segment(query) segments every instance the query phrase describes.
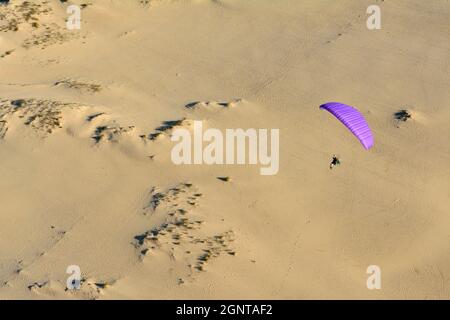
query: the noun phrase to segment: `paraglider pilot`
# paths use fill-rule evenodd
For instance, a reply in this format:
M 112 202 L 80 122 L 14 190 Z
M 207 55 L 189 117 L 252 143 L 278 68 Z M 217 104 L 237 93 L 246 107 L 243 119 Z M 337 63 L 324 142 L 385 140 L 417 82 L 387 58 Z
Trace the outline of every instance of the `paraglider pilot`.
M 340 161 L 336 155 L 333 155 L 332 160 L 330 164 L 330 169 L 331 169 L 335 166 L 340 165 Z

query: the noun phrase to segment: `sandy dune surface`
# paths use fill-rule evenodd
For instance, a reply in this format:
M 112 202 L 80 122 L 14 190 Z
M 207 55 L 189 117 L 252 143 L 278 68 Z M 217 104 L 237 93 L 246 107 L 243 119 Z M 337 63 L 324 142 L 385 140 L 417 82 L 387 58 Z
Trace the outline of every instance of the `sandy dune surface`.
M 81 30 L 66 29 L 68 3 L 54 0 L 12 0 L 0 7 L 0 299 L 191 299 L 252 298 L 256 299 L 353 298 L 448 299 L 450 295 L 450 89 L 450 3 L 444 0 L 349 1 L 298 0 L 126 0 L 70 1 L 81 6 Z M 182 128 L 192 131 L 194 121 L 202 121 L 204 128 L 280 129 L 279 170 L 276 175 L 260 175 L 260 165 L 175 165 L 171 159 L 173 131 Z M 318 106 L 329 101 L 342 101 L 358 108 L 369 123 L 375 137 L 375 146 L 366 151 L 343 125 Z M 79 265 L 82 276 L 80 290 L 66 290 L 67 266 Z M 368 5 L 380 5 L 382 29 L 370 31 L 366 25 Z M 370 291 L 366 285 L 368 265 L 380 266 L 382 289 Z M 396 120 L 394 114 L 404 108 L 412 115 L 406 122 Z M 330 171 L 329 164 L 333 153 L 340 157 L 341 165 Z

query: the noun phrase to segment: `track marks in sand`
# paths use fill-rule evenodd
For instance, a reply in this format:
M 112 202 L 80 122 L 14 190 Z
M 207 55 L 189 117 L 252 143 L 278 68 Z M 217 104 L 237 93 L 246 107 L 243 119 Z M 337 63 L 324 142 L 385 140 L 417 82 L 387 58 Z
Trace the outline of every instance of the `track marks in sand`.
M 0 120 L 0 139 L 3 139 L 5 136 L 8 129 L 7 125 L 6 120 Z
M 220 232 L 208 233 L 205 227 L 205 221 L 194 212 L 197 205 L 203 195 L 199 193 L 196 187 L 189 183 L 181 183 L 173 187 L 160 191 L 155 188 L 152 189 L 148 203 L 144 208 L 143 214 L 149 215 L 152 220 L 159 222 L 155 227 L 135 237 L 133 243 L 142 259 L 151 258 L 152 254 L 165 253 L 175 262 L 181 262 L 186 266 L 188 271 L 186 277 L 191 277 L 197 272 L 204 271 L 209 262 L 223 253 L 233 256 L 237 253 L 230 247 L 234 239 L 234 233 L 231 229 Z
M 18 257 L 12 264 L 13 268 L 8 271 L 8 272 L 1 275 L 0 283 L 4 286 L 9 286 L 11 282 L 17 278 L 22 276 L 26 277 L 29 270 L 37 261 L 43 257 L 62 241 L 66 235 L 67 231 L 60 228 L 53 226 L 49 227 L 53 230 L 49 235 L 47 243 L 43 246 L 37 247 L 34 253 L 26 258 Z M 28 286 L 28 289 L 44 286 L 49 280 L 43 280 L 41 281 L 34 282 Z
M 4 58 L 12 54 L 15 50 L 9 50 L 5 51 L 2 55 L 1 53 L 0 58 Z

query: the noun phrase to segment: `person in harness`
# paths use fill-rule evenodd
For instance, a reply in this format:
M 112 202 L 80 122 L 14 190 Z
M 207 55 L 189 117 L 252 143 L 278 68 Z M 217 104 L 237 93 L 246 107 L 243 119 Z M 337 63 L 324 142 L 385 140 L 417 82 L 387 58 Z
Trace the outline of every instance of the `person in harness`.
M 332 160 L 330 164 L 330 169 L 331 169 L 335 166 L 340 165 L 340 161 L 338 157 L 335 155 L 333 155 Z

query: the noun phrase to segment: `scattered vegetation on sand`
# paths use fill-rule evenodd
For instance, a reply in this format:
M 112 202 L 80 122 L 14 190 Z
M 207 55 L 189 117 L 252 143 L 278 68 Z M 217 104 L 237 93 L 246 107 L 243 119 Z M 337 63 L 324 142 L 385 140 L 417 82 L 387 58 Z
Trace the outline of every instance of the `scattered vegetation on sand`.
M 398 110 L 395 114 L 394 112 L 394 116 L 396 120 L 405 122 L 409 119 L 411 118 L 411 114 L 406 110 L 404 109 L 399 111 Z
M 102 86 L 100 84 L 83 82 L 71 79 L 65 79 L 55 82 L 54 86 L 62 86 L 69 89 L 74 89 L 83 92 L 94 93 L 98 92 L 102 90 Z
M 121 136 L 131 131 L 135 128 L 134 126 L 122 127 L 116 124 L 111 124 L 113 125 L 104 125 L 96 127 L 96 128 L 92 136 L 92 138 L 95 142 L 97 144 L 104 140 L 106 140 L 112 142 L 118 142 Z
M 16 100 L 0 100 L 0 138 L 4 138 L 5 135 L 8 129 L 8 117 L 15 116 L 24 119 L 23 124 L 32 128 L 37 133 L 44 136 L 51 133 L 55 130 L 61 128 L 62 112 L 61 114 L 63 108 L 72 108 L 78 106 L 75 104 L 49 100 L 29 99 L 18 99 Z
M 175 261 L 181 259 L 189 269 L 191 275 L 195 272 L 204 271 L 207 263 L 223 253 L 233 256 L 237 253 L 230 246 L 234 239 L 234 232 L 231 230 L 210 235 L 206 235 L 206 230 L 202 227 L 205 222 L 200 219 L 195 217 L 193 210 L 196 206 L 199 198 L 202 196 L 191 183 L 181 183 L 176 186 L 163 191 L 152 190 L 150 199 L 148 203 L 144 208 L 144 214 L 155 217 L 163 221 L 160 225 L 140 235 L 135 236 L 135 240 L 134 245 L 138 250 L 141 257 L 151 256 L 153 252 L 157 251 L 166 253 Z
M 49 19 L 51 15 L 55 14 L 53 11 L 49 1 L 40 0 L 24 1 L 11 2 L 7 5 L 0 5 L 0 32 L 18 32 L 22 31 L 27 38 L 23 41 L 22 45 L 25 49 L 37 46 L 43 49 L 51 45 L 65 42 L 72 39 L 80 37 L 79 33 L 70 32 L 62 21 L 58 23 L 53 22 Z
M 0 32 L 6 32 L 10 31 L 15 32 L 19 31 L 21 24 L 28 24 L 34 28 L 38 27 L 39 16 L 50 13 L 52 10 L 50 6 L 46 2 L 34 1 L 23 1 L 23 2 L 15 4 L 14 3 L 2 2 L 9 5 L 0 6 L 0 21 L 3 21 L 0 24 Z
M 187 121 L 184 117 L 183 119 L 175 120 L 164 121 L 160 127 L 156 128 L 154 132 L 148 134 L 147 138 L 150 140 L 156 140 L 160 135 L 165 134 L 166 134 L 172 130 L 173 128 L 182 126 L 186 124 L 188 124 L 188 119 Z
M 185 105 L 185 108 L 190 109 L 212 108 L 230 108 L 234 107 L 241 102 L 242 102 L 242 99 L 234 99 L 234 100 L 227 102 L 207 101 L 197 101 L 189 103 Z

